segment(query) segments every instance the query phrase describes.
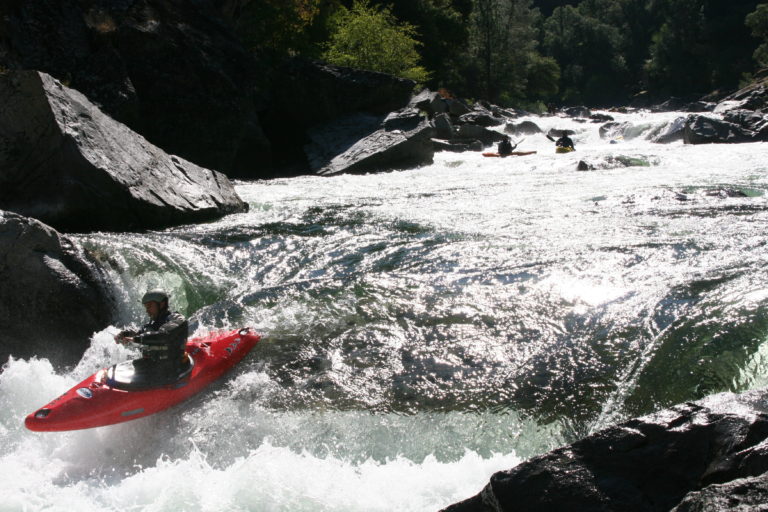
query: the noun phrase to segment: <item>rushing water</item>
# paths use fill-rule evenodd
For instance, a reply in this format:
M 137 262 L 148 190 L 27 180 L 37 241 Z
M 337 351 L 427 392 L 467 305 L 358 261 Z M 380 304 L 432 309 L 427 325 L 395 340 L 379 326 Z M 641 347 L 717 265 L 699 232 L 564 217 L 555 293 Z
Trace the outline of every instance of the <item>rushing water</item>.
M 626 418 L 724 390 L 744 390 L 765 385 L 768 375 L 768 282 L 766 232 L 768 225 L 768 146 L 761 144 L 691 146 L 651 142 L 678 117 L 674 114 L 616 115 L 630 124 L 610 140 L 599 138 L 598 125 L 557 118 L 533 118 L 540 126 L 575 129 L 576 153 L 557 155 L 544 135 L 527 136 L 518 149 L 539 151 L 537 155 L 499 159 L 472 153 L 439 153 L 433 165 L 420 169 L 363 176 L 309 177 L 237 184 L 251 211 L 212 223 L 139 234 L 95 234 L 75 236 L 111 268 L 123 324 L 141 321 L 140 295 L 147 287 L 165 286 L 198 332 L 251 325 L 266 337 L 226 379 L 184 405 L 145 419 L 88 431 L 40 434 L 24 430 L 24 416 L 99 368 L 131 357 L 134 352 L 111 341 L 116 325 L 94 335 L 89 351 L 75 369 L 55 369 L 45 360 L 10 360 L 0 375 L 0 511 L 42 510 L 369 511 L 432 511 L 475 494 L 493 473 Z M 576 171 L 580 159 L 597 169 Z

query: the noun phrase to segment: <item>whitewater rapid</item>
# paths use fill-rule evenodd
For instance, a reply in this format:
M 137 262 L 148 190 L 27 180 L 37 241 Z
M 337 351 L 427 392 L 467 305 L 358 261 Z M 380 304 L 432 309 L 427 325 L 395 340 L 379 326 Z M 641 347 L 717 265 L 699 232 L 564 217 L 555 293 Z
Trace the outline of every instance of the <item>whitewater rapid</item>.
M 768 148 L 764 143 L 695 146 L 651 142 L 685 114 L 611 114 L 626 126 L 604 139 L 597 124 L 556 117 L 529 118 L 543 129 L 573 129 L 577 152 L 560 156 L 542 134 L 526 136 L 517 149 L 538 154 L 504 159 L 482 157 L 479 153 L 437 153 L 434 165 L 412 170 L 360 176 L 306 177 L 236 184 L 250 211 L 212 223 L 137 234 L 94 233 L 74 236 L 106 264 L 116 286 L 120 323 L 94 334 L 90 348 L 76 368 L 55 368 L 45 359 L 7 361 L 0 378 L 0 510 L 409 511 L 436 510 L 476 494 L 495 472 L 631 416 L 724 390 L 739 391 L 764 386 L 768 376 L 768 257 L 765 235 L 768 224 Z M 24 430 L 23 417 L 100 368 L 135 356 L 135 351 L 112 343 L 119 326 L 141 321 L 140 295 L 155 285 L 171 290 L 173 306 L 190 316 L 195 333 L 251 325 L 266 337 L 228 377 L 186 404 L 151 417 L 111 427 L 68 433 L 34 433 Z M 577 171 L 581 160 L 595 169 Z

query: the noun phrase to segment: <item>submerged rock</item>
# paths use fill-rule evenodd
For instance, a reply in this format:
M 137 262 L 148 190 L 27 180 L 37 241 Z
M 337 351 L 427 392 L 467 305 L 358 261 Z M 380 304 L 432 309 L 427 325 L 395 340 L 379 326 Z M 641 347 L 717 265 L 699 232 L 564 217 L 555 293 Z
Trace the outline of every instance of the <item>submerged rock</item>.
M 0 102 L 3 106 L 3 115 L 0 119 L 0 208 L 37 218 L 58 229 L 69 231 L 118 230 L 157 228 L 177 224 L 210 220 L 229 213 L 245 211 L 248 207 L 237 195 L 232 185 L 224 175 L 200 167 L 181 158 L 167 154 L 125 126 L 104 114 L 82 94 L 66 87 L 47 74 L 31 71 L 16 71 L 0 76 Z
M 657 160 L 641 155 L 610 155 L 601 158 L 590 160 L 580 160 L 577 166 L 577 171 L 585 171 L 601 169 L 611 169 L 631 167 L 649 167 L 657 164 Z
M 93 333 L 102 330 L 112 322 L 113 302 L 109 284 L 104 271 L 86 252 L 70 239 L 61 235 L 52 228 L 36 220 L 0 210 L 0 335 L 0 365 L 11 355 L 17 358 L 29 358 L 37 355 L 65 365 L 76 363 L 86 348 Z
M 655 512 L 704 510 L 721 510 L 717 508 L 699 508 L 707 501 L 726 503 L 730 493 L 738 493 L 730 503 L 754 503 L 765 494 L 768 465 L 768 390 L 760 390 L 742 394 L 722 393 L 697 402 L 683 404 L 606 429 L 577 442 L 524 462 L 512 469 L 494 474 L 489 483 L 478 495 L 446 508 L 445 512 L 556 511 Z

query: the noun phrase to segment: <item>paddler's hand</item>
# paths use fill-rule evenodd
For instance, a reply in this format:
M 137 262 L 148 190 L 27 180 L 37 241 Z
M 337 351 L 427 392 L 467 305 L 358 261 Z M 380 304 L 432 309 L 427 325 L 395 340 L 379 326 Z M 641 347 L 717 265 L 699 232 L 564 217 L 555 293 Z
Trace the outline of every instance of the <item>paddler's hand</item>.
M 119 334 L 114 338 L 117 343 L 125 345 L 133 342 L 133 337 L 122 335 L 124 334 Z

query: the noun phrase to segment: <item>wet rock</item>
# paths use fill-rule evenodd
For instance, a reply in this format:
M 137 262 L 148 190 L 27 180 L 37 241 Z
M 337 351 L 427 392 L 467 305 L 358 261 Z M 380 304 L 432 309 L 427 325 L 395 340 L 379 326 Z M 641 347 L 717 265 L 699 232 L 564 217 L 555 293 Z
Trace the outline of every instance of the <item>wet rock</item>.
M 738 395 L 727 393 L 712 396 L 698 402 L 682 404 L 654 414 L 631 420 L 591 435 L 580 441 L 526 461 L 511 469 L 494 474 L 489 483 L 478 495 L 444 509 L 448 512 L 478 512 L 524 510 L 569 511 L 575 510 L 641 512 L 666 512 L 680 505 L 680 510 L 721 510 L 694 508 L 717 496 L 724 504 L 727 496 L 750 504 L 765 493 L 765 475 L 768 465 L 768 390 L 759 390 Z
M 383 128 L 386 130 L 391 131 L 395 130 L 408 131 L 415 129 L 423 122 L 424 117 L 416 108 L 407 108 L 402 110 L 390 113 L 385 118 L 383 122 Z
M 432 163 L 435 149 L 431 139 L 435 131 L 430 122 L 424 119 L 412 130 L 386 129 L 379 117 L 356 114 L 316 127 L 310 131 L 311 142 L 305 148 L 310 165 L 313 171 L 321 175 L 332 175 L 344 173 L 362 173 L 411 168 Z
M 437 114 L 434 118 L 433 124 L 435 129 L 435 133 L 436 137 L 444 139 L 449 139 L 453 138 L 454 134 L 454 129 L 449 116 L 444 113 L 440 114 Z
M 467 151 L 481 151 L 483 148 L 482 141 L 469 139 L 459 140 L 452 140 L 434 139 L 433 137 L 432 141 L 436 152 L 437 151 L 464 152 Z
M 592 114 L 590 110 L 584 106 L 579 106 L 575 107 L 571 107 L 563 109 L 563 111 L 567 116 L 577 118 L 589 118 Z
M 613 139 L 620 136 L 624 136 L 626 129 L 632 125 L 626 122 L 622 123 L 618 122 L 610 122 L 603 125 L 599 128 L 599 134 L 601 138 L 608 138 Z
M 539 126 L 535 123 L 531 121 L 523 121 L 517 124 L 513 123 L 508 123 L 505 127 L 504 132 L 514 135 L 531 135 L 538 134 L 543 132 Z
M 749 197 L 746 193 L 740 190 L 726 188 L 728 189 L 713 189 L 707 190 L 703 193 L 709 197 L 714 197 L 723 199 L 730 198 L 744 198 Z
M 756 139 L 755 134 L 733 123 L 711 117 L 695 114 L 688 117 L 685 124 L 683 139 L 686 144 L 732 143 L 750 142 Z
M 615 120 L 612 116 L 605 114 L 597 114 L 597 113 L 589 116 L 590 120 L 595 123 L 602 123 L 611 122 Z
M 446 101 L 448 105 L 449 111 L 450 114 L 455 117 L 460 117 L 466 114 L 468 114 L 473 111 L 467 104 L 456 98 L 451 99 L 447 99 Z
M 763 111 L 768 109 L 768 78 L 763 78 L 722 99 L 715 109 L 716 112 L 724 112 L 728 110 L 741 110 Z
M 458 122 L 462 124 L 473 124 L 478 126 L 487 127 L 499 126 L 505 122 L 502 119 L 494 116 L 491 112 L 475 110 L 469 113 L 462 115 L 458 118 Z
M 651 140 L 652 142 L 665 144 L 679 141 L 684 139 L 685 129 L 687 118 L 685 117 L 678 117 L 662 127 L 655 133 L 651 134 Z
M 92 334 L 103 329 L 112 323 L 114 306 L 109 283 L 105 273 L 92 257 L 68 237 L 61 235 L 52 228 L 36 220 L 0 210 L 0 293 L 0 364 L 4 363 L 10 354 L 17 358 L 45 357 L 58 364 L 69 365 L 76 363 L 89 345 Z
M 701 490 L 690 493 L 670 512 L 699 512 L 722 511 L 745 512 L 755 512 L 768 509 L 768 473 L 759 476 L 740 479 L 722 484 L 715 484 L 708 486 Z
M 469 139 L 479 140 L 486 146 L 500 142 L 506 136 L 497 131 L 474 125 L 460 125 L 455 130 L 455 137 Z
M 258 84 L 259 72 L 252 55 L 232 32 L 212 2 L 163 1 L 157 0 L 97 2 L 93 1 L 63 0 L 54 2 L 4 2 L 0 47 L 3 67 L 10 69 L 34 69 L 44 71 L 84 94 L 111 117 L 125 124 L 167 152 L 178 155 L 199 165 L 239 176 L 261 177 L 262 169 L 268 170 L 271 157 L 270 144 L 262 131 L 258 111 L 261 94 Z
M 754 134 L 754 139 L 764 141 L 768 140 L 768 114 L 741 109 L 727 111 L 723 116 L 724 121 L 732 123 Z
M 158 228 L 181 223 L 205 221 L 230 213 L 248 210 L 237 194 L 225 175 L 199 167 L 178 157 L 167 154 L 125 126 L 104 114 L 82 94 L 66 87 L 47 74 L 30 71 L 15 71 L 0 76 L 0 104 L 4 113 L 0 118 L 0 208 L 37 218 L 63 231 L 122 230 Z
M 691 101 L 688 99 L 673 97 L 664 102 L 651 108 L 652 111 L 659 112 L 671 112 L 675 111 L 696 113 L 694 112 L 706 112 L 714 110 L 716 104 L 710 102 L 700 101 Z
M 577 166 L 577 171 L 585 171 L 601 169 L 612 169 L 632 167 L 649 167 L 658 163 L 656 160 L 640 155 L 609 155 L 604 157 L 590 160 L 580 160 Z

